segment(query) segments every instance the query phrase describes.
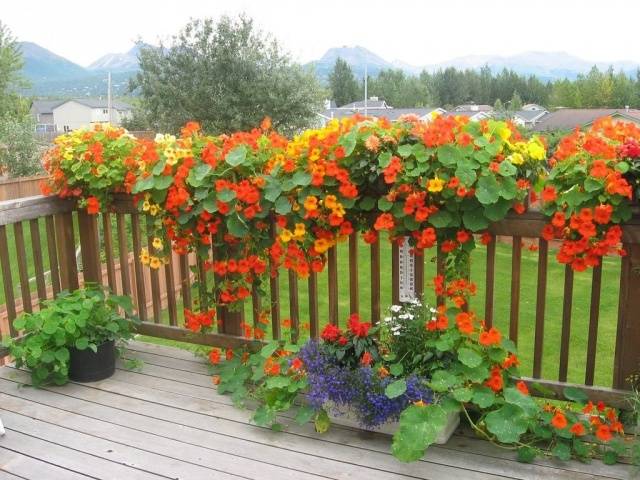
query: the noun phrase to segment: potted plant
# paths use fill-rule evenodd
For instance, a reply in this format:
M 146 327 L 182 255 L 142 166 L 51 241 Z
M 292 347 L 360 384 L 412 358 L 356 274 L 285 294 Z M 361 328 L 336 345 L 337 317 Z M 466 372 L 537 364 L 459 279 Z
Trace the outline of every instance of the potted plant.
M 116 340 L 129 340 L 132 336 L 132 305 L 130 297 L 114 295 L 102 287 L 91 285 L 71 292 L 63 291 L 55 299 L 44 301 L 39 311 L 32 313 L 24 313 L 13 322 L 16 330 L 23 333 L 20 337 L 8 340 L 6 344 L 18 367 L 28 367 L 31 371 L 33 385 L 51 384 L 64 385 L 69 379 L 81 382 L 97 381 L 111 376 L 115 370 Z

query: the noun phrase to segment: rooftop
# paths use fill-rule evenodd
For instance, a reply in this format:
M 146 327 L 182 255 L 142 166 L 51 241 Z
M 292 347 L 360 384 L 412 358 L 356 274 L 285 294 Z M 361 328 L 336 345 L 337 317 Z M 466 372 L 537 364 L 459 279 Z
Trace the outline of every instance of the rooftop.
M 583 109 L 566 109 L 562 108 L 548 114 L 534 127 L 537 130 L 569 130 L 587 125 L 599 118 L 607 116 L 616 116 L 633 122 L 640 123 L 640 110 L 636 109 L 619 109 L 605 108 Z

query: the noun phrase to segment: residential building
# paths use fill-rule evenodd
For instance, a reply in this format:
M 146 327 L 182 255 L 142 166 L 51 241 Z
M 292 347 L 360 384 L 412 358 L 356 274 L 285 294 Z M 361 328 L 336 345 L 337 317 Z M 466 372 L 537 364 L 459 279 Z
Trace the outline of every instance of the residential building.
M 517 125 L 526 127 L 531 128 L 544 119 L 545 116 L 549 114 L 548 111 L 543 109 L 541 110 L 533 109 L 535 110 L 526 110 L 522 109 L 524 110 L 517 111 L 512 114 L 512 118 L 513 122 Z
M 455 110 L 449 111 L 444 113 L 445 116 L 468 116 L 471 121 L 478 121 L 488 119 L 492 117 L 493 111 L 473 110 Z
M 493 112 L 493 107 L 489 105 L 479 104 L 462 104 L 454 107 L 453 112 Z
M 381 118 L 386 118 L 393 121 L 398 119 L 403 116 L 414 115 L 423 121 L 429 121 L 434 113 L 441 114 L 447 113 L 444 109 L 432 107 L 400 108 L 395 108 L 387 104 L 384 100 L 380 100 L 376 97 L 372 97 L 371 99 L 367 100 L 366 113 L 369 116 Z M 332 119 L 339 119 L 358 114 L 364 115 L 365 111 L 365 102 L 362 100 L 338 107 L 326 108 L 322 111 L 317 113 L 322 126 Z M 325 101 L 325 107 L 331 106 L 331 103 Z
M 36 123 L 36 132 L 55 132 L 56 129 L 53 117 L 53 109 L 65 101 L 63 100 L 34 100 L 31 105 L 30 111 Z
M 526 104 L 522 107 L 522 111 L 542 111 L 546 110 L 544 107 L 537 104 L 531 103 L 527 104 Z
M 604 108 L 584 109 L 575 109 L 561 108 L 542 117 L 532 128 L 538 131 L 563 130 L 571 130 L 577 127 L 584 128 L 592 124 L 596 119 L 607 116 L 624 121 L 632 122 L 640 125 L 640 110 L 627 108 L 617 109 Z
M 123 102 L 113 101 L 110 114 L 107 99 L 72 99 L 63 102 L 52 108 L 53 116 L 53 120 L 57 131 L 70 131 L 78 128 L 85 127 L 98 123 L 111 123 L 115 125 L 120 125 L 122 121 L 131 115 L 132 109 L 130 105 Z

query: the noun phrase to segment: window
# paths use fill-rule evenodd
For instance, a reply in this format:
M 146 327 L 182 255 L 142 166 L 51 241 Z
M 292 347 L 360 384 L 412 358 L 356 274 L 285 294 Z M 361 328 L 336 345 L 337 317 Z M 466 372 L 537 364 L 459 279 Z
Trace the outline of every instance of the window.
M 71 130 L 69 126 L 67 125 L 66 124 L 63 128 L 63 131 L 66 132 L 70 132 Z
M 109 113 L 108 109 L 103 109 L 103 114 L 108 114 Z

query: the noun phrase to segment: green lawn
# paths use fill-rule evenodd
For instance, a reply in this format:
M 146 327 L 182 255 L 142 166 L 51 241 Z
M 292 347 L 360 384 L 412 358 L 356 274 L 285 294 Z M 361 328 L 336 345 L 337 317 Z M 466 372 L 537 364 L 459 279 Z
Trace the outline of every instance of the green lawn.
M 608 259 L 604 262 L 597 350 L 595 385 L 610 386 L 612 381 L 618 302 L 620 259 Z M 562 312 L 564 266 L 556 263 L 554 250 L 549 255 L 542 377 L 549 379 L 557 379 L 558 373 Z M 591 288 L 591 271 L 575 274 L 568 376 L 568 382 L 584 383 Z M 523 247 L 522 254 L 520 317 L 518 340 L 519 353 L 522 363 L 522 373 L 528 376 L 532 374 L 538 253 Z M 496 249 L 496 276 L 494 310 L 494 324 L 508 335 L 509 326 L 511 275 L 511 246 L 499 242 Z M 338 250 L 339 316 L 342 326 L 349 313 L 348 244 L 341 244 Z M 476 309 L 480 319 L 484 316 L 486 248 L 479 245 L 472 257 L 472 278 L 478 285 L 478 295 L 471 300 L 472 308 Z M 368 245 L 360 244 L 359 251 L 360 312 L 363 318 L 370 317 L 370 280 L 369 269 L 370 253 Z M 390 245 L 383 244 L 381 254 L 382 316 L 391 303 L 391 274 Z M 321 326 L 326 324 L 328 316 L 328 291 L 326 271 L 318 277 L 318 298 Z M 431 284 L 435 271 L 435 260 L 426 254 L 425 259 L 425 298 L 431 302 L 435 301 Z M 280 275 L 281 300 L 280 304 L 281 318 L 289 318 L 288 281 L 286 271 Z M 308 322 L 308 290 L 306 281 L 299 280 L 299 299 L 301 323 Z M 245 307 L 246 318 L 251 318 L 250 302 Z M 168 323 L 166 312 L 162 321 Z

